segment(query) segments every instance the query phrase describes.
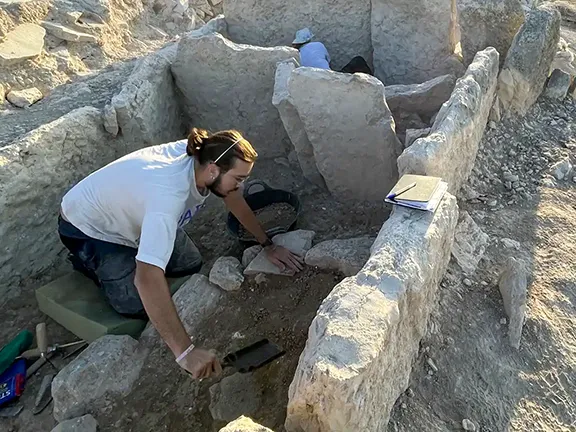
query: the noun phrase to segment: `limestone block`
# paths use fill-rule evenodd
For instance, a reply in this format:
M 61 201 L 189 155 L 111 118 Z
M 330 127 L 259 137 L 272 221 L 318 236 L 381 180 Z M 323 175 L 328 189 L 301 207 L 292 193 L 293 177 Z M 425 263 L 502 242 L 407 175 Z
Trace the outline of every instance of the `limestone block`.
M 506 262 L 498 283 L 500 292 L 502 296 L 506 313 L 509 318 L 509 329 L 508 334 L 511 345 L 517 349 L 520 347 L 521 336 L 525 318 L 527 299 L 528 276 L 527 271 L 523 263 L 510 256 Z
M 237 0 L 224 2 L 224 14 L 228 22 L 231 39 L 243 43 L 264 46 L 290 45 L 294 39 L 296 31 L 308 26 L 315 35 L 315 39 L 324 43 L 331 57 L 333 69 L 340 70 L 355 56 L 361 55 L 371 64 L 372 50 L 370 35 L 370 0 L 357 0 L 353 1 L 343 0 L 293 0 L 289 2 L 282 0 Z
M 7 96 L 7 100 L 13 105 L 20 108 L 26 108 L 42 99 L 43 95 L 41 91 L 35 87 L 26 89 L 17 91 L 18 90 L 13 90 L 9 92 Z
M 29 23 L 19 25 L 7 34 L 5 36 L 0 44 L 0 66 L 4 67 L 16 64 L 31 58 L 33 58 L 41 54 L 44 44 L 44 38 L 46 31 L 41 27 L 35 24 Z
M 97 432 L 98 424 L 92 415 L 88 414 L 81 417 L 65 421 L 57 425 L 51 432 Z
M 235 291 L 240 289 L 245 277 L 242 274 L 242 267 L 240 262 L 237 258 L 231 257 L 219 257 L 216 261 L 210 271 L 209 278 L 210 282 L 220 287 L 226 291 Z
M 503 63 L 513 39 L 525 19 L 525 13 L 519 0 L 457 0 L 458 17 L 460 26 L 462 51 L 465 65 L 469 65 L 473 60 L 477 52 L 493 46 L 500 54 L 500 62 Z
M 315 159 L 313 147 L 309 140 L 297 110 L 294 105 L 289 93 L 288 84 L 292 71 L 300 66 L 295 59 L 290 59 L 286 61 L 278 63 L 275 78 L 275 84 L 272 102 L 274 106 L 278 109 L 284 127 L 294 147 L 297 156 L 298 162 L 306 179 L 323 188 L 326 187 L 324 179 L 318 170 Z
M 560 34 L 561 15 L 552 5 L 546 3 L 531 11 L 515 37 L 507 54 L 498 84 L 498 95 L 504 111 L 524 115 L 537 99 L 544 88 L 551 64 L 555 56 Z
M 288 432 L 305 431 L 337 432 L 386 430 L 390 412 L 396 400 L 407 388 L 412 365 L 417 355 L 421 338 L 425 335 L 430 312 L 434 306 L 437 289 L 449 261 L 451 244 L 458 215 L 456 199 L 448 193 L 434 214 L 395 207 L 391 216 L 384 224 L 371 250 L 371 257 L 358 275 L 347 278 L 336 286 L 323 302 L 310 327 L 308 339 L 289 390 L 289 400 L 285 427 Z
M 558 99 L 562 100 L 567 96 L 569 89 L 572 83 L 572 78 L 569 74 L 562 71 L 563 70 L 555 69 L 552 73 L 548 81 L 546 88 L 544 92 L 544 96 L 551 99 Z
M 273 431 L 252 421 L 251 419 L 244 416 L 240 417 L 223 428 L 218 431 L 221 432 L 273 432 Z
M 314 151 L 317 168 L 323 177 L 329 190 L 339 200 L 381 200 L 397 181 L 396 160 L 402 149 L 395 133 L 395 124 L 386 102 L 383 84 L 374 77 L 363 74 L 345 74 L 320 69 L 301 67 L 292 72 L 289 82 L 289 91 Z
M 41 23 L 44 28 L 48 31 L 48 33 L 60 39 L 73 42 L 79 42 L 96 43 L 98 40 L 96 36 L 76 31 L 76 30 L 66 27 L 60 24 L 47 21 Z
M 194 30 L 190 32 L 190 36 L 195 37 L 199 37 L 211 34 L 212 33 L 219 33 L 228 39 L 228 25 L 224 15 L 220 14 L 209 21 L 204 25 L 198 29 Z
M 155 53 L 141 59 L 124 85 L 120 93 L 113 97 L 111 105 L 116 111 L 118 125 L 124 138 L 131 147 L 128 151 L 136 150 L 145 146 L 154 145 L 173 141 L 182 137 L 184 130 L 181 118 L 181 113 L 177 98 L 176 89 L 170 69 L 170 66 L 176 55 L 176 45 L 172 44 Z
M 256 245 L 248 248 L 244 250 L 242 258 L 242 266 L 245 268 L 249 265 L 252 260 L 262 251 L 262 246 L 258 245 Z
M 456 46 L 455 27 L 456 22 L 451 0 L 372 0 L 371 27 L 372 44 L 374 49 L 374 61 L 375 75 L 387 85 L 421 83 L 442 74 L 449 73 L 455 61 L 452 57 Z
M 290 144 L 279 115 L 272 103 L 276 65 L 279 61 L 298 57 L 298 51 L 285 47 L 265 48 L 236 44 L 215 33 L 198 38 L 188 34 L 179 41 L 177 56 L 172 66 L 172 70 L 177 85 L 183 96 L 185 114 L 194 124 L 213 131 L 232 128 L 241 130 L 254 145 L 261 156 L 274 157 L 285 155 Z
M 108 104 L 103 108 L 102 113 L 103 125 L 107 132 L 109 132 L 112 136 L 116 137 L 118 135 L 119 129 L 117 114 L 115 109 L 112 105 Z
M 427 136 L 430 133 L 431 129 L 429 128 L 426 128 L 422 129 L 408 129 L 406 130 L 406 134 L 404 146 L 406 148 L 410 147 L 417 139 Z
M 454 75 L 444 75 L 420 84 L 386 86 L 385 89 L 386 100 L 390 109 L 396 118 L 397 113 L 402 112 L 416 113 L 421 116 L 432 117 L 450 97 L 455 85 L 456 79 Z
M 452 254 L 463 271 L 470 275 L 475 272 L 479 262 L 483 256 L 489 239 L 488 235 L 484 233 L 467 212 L 463 211 L 460 215 L 460 219 L 457 226 L 454 238 L 454 242 L 452 248 Z
M 246 374 L 236 373 L 232 375 L 224 378 L 219 382 L 210 387 L 210 404 L 209 409 L 214 420 L 221 421 L 231 421 L 242 415 L 254 415 L 261 406 L 262 402 L 257 384 L 254 381 L 253 374 Z
M 457 83 L 451 97 L 443 106 L 437 116 L 430 134 L 426 137 L 418 140 L 405 150 L 398 160 L 399 174 L 418 174 L 442 177 L 449 185 L 449 191 L 457 192 L 470 174 L 478 151 L 478 145 L 484 132 L 495 94 L 499 67 L 499 55 L 493 47 L 478 53 L 465 74 Z
M 138 342 L 129 336 L 118 336 L 106 335 L 94 342 L 76 358 L 62 369 L 56 376 L 52 384 L 52 394 L 54 401 L 54 416 L 57 421 L 61 421 L 89 413 L 95 413 L 114 403 L 115 399 L 128 395 L 138 377 L 146 356 L 146 350 L 139 349 Z
M 342 273 L 346 276 L 351 276 L 357 274 L 362 268 L 370 256 L 370 248 L 374 241 L 373 237 L 361 237 L 359 238 L 330 240 L 319 243 L 307 252 L 305 259 L 305 263 L 310 266 L 314 266 L 326 270 L 336 270 Z

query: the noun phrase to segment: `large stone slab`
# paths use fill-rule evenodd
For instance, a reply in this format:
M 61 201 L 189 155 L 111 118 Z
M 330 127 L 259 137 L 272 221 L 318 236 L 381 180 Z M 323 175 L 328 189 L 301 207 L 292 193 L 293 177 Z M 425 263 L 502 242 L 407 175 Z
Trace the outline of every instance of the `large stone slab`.
M 290 387 L 286 426 L 288 432 L 304 431 L 337 432 L 386 430 L 390 411 L 398 397 L 406 390 L 413 362 L 417 356 L 420 342 L 426 331 L 429 316 L 434 305 L 437 289 L 449 261 L 451 244 L 458 215 L 456 199 L 447 194 L 434 214 L 395 207 L 391 216 L 384 224 L 372 248 L 372 255 L 358 275 L 347 278 L 335 287 L 322 304 L 310 327 L 306 346 L 300 358 L 293 382 Z
M 341 69 L 354 57 L 359 55 L 364 57 L 371 63 L 372 47 L 370 37 L 370 0 L 357 0 L 353 1 L 343 0 L 294 0 L 287 2 L 283 0 L 236 0 L 224 2 L 224 14 L 228 22 L 230 35 L 232 40 L 248 44 L 266 46 L 290 45 L 294 39 L 296 31 L 304 27 L 309 27 L 319 41 L 325 44 L 331 56 L 333 69 Z
M 41 54 L 44 44 L 44 38 L 46 31 L 41 27 L 35 24 L 29 23 L 18 25 L 15 29 L 8 33 L 0 44 L 0 66 L 4 67 L 16 64 L 31 58 L 33 58 Z
M 291 74 L 293 70 L 300 66 L 295 59 L 290 59 L 285 61 L 278 63 L 275 78 L 274 92 L 272 102 L 274 106 L 278 109 L 282 122 L 295 150 L 303 175 L 311 182 L 321 187 L 325 188 L 326 184 L 316 165 L 313 147 L 309 140 L 297 110 L 294 105 L 288 89 L 288 85 Z
M 503 63 L 513 39 L 525 19 L 525 13 L 520 0 L 457 0 L 458 17 L 460 29 L 462 51 L 465 65 L 469 65 L 473 60 L 477 52 L 493 46 L 499 53 L 501 63 Z
M 537 99 L 543 89 L 550 70 L 551 64 L 555 56 L 558 42 L 560 38 L 560 32 L 561 16 L 557 9 L 548 2 L 529 12 L 525 22 L 517 33 L 507 54 L 502 71 L 499 78 L 498 89 L 498 95 L 504 111 L 510 111 L 518 114 L 524 115 Z
M 478 151 L 478 145 L 484 132 L 496 90 L 499 67 L 499 53 L 492 47 L 478 53 L 464 76 L 457 83 L 450 99 L 443 106 L 437 116 L 431 131 L 427 137 L 416 140 L 398 159 L 398 169 L 400 174 L 418 174 L 442 177 L 449 185 L 449 191 L 457 192 L 470 174 Z
M 291 48 L 285 47 L 265 48 L 236 44 L 226 39 L 221 34 L 211 34 L 201 37 L 187 35 L 180 40 L 176 59 L 171 67 L 177 85 L 183 96 L 185 114 L 191 123 L 210 130 L 233 129 L 240 129 L 254 145 L 261 156 L 272 157 L 285 155 L 290 145 L 278 112 L 272 104 L 276 66 L 278 62 L 294 57 L 299 58 L 298 52 Z
M 88 414 L 81 417 L 65 421 L 57 425 L 51 432 L 97 432 L 98 424 L 92 415 Z
M 52 394 L 54 401 L 54 418 L 59 422 L 89 413 L 94 414 L 110 406 L 116 398 L 121 398 L 128 395 L 142 368 L 147 352 L 139 347 L 138 342 L 129 336 L 115 336 L 109 335 L 101 338 L 91 344 L 76 358 L 62 369 L 56 376 L 52 384 Z
M 50 34 L 60 39 L 72 42 L 78 42 L 95 43 L 99 40 L 97 37 L 91 34 L 83 33 L 57 23 L 52 22 L 48 21 L 43 21 L 42 25 Z
M 316 164 L 330 191 L 338 200 L 381 200 L 397 181 L 396 159 L 403 149 L 396 136 L 394 122 L 386 101 L 383 84 L 375 78 L 364 74 L 344 74 L 326 70 L 302 67 L 294 70 L 291 75 L 288 86 L 291 97 L 300 117 L 309 140 L 313 147 Z
M 364 265 L 370 256 L 370 249 L 374 241 L 374 237 L 362 237 L 358 238 L 327 240 L 316 245 L 306 253 L 305 263 L 310 266 L 314 266 L 326 270 L 335 270 L 339 271 L 346 276 L 351 276 L 357 274 Z
M 223 428 L 218 431 L 221 432 L 273 432 L 272 430 L 266 427 L 260 425 L 256 423 L 249 418 L 244 416 L 241 416 Z
M 387 85 L 420 83 L 440 75 L 452 72 L 454 68 L 458 69 L 457 61 L 453 58 L 456 42 L 455 29 L 456 19 L 451 0 L 372 0 L 371 27 L 372 44 L 374 49 L 374 59 L 375 75 Z
M 524 263 L 510 256 L 506 261 L 498 282 L 499 289 L 502 296 L 505 310 L 509 318 L 509 328 L 508 333 L 510 344 L 517 350 L 520 346 L 522 331 L 524 323 L 527 303 L 528 275 Z

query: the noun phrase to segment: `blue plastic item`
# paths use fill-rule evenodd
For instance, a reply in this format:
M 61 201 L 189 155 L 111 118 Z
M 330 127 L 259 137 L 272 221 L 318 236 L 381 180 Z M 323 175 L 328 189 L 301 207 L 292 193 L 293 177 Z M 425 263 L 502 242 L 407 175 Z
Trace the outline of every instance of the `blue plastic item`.
M 26 359 L 19 359 L 12 364 L 5 372 L 0 375 L 0 406 L 20 396 L 24 390 L 26 374 Z

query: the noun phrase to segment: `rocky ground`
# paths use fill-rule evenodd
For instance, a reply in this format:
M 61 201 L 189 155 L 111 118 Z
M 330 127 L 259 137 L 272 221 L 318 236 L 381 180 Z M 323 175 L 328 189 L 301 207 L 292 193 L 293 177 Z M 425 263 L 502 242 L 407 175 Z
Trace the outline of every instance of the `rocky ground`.
M 422 341 L 419 359 L 412 375 L 410 389 L 397 402 L 388 431 L 435 430 L 439 431 L 458 430 L 465 418 L 473 422 L 477 431 L 576 431 L 576 271 L 572 258 L 576 252 L 576 181 L 569 169 L 576 156 L 576 102 L 568 98 L 563 104 L 542 100 L 533 107 L 524 119 L 508 119 L 484 134 L 474 172 L 466 188 L 467 199 L 459 202 L 460 209 L 467 211 L 489 239 L 484 257 L 475 273 L 466 275 L 453 259 L 442 284 L 436 311 L 431 318 L 428 336 Z M 500 272 L 508 255 L 523 260 L 530 269 L 527 316 L 520 349 L 516 350 L 509 345 L 507 334 L 508 323 L 498 286 Z

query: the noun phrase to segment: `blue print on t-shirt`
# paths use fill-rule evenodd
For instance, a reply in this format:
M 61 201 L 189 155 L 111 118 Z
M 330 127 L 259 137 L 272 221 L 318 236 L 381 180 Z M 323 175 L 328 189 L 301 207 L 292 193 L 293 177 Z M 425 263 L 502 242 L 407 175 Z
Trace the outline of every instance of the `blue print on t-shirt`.
M 183 213 L 179 219 L 178 223 L 178 227 L 181 227 L 189 223 L 192 218 L 196 213 L 203 205 L 204 204 L 199 204 L 195 206 L 193 210 L 192 209 L 188 209 Z

